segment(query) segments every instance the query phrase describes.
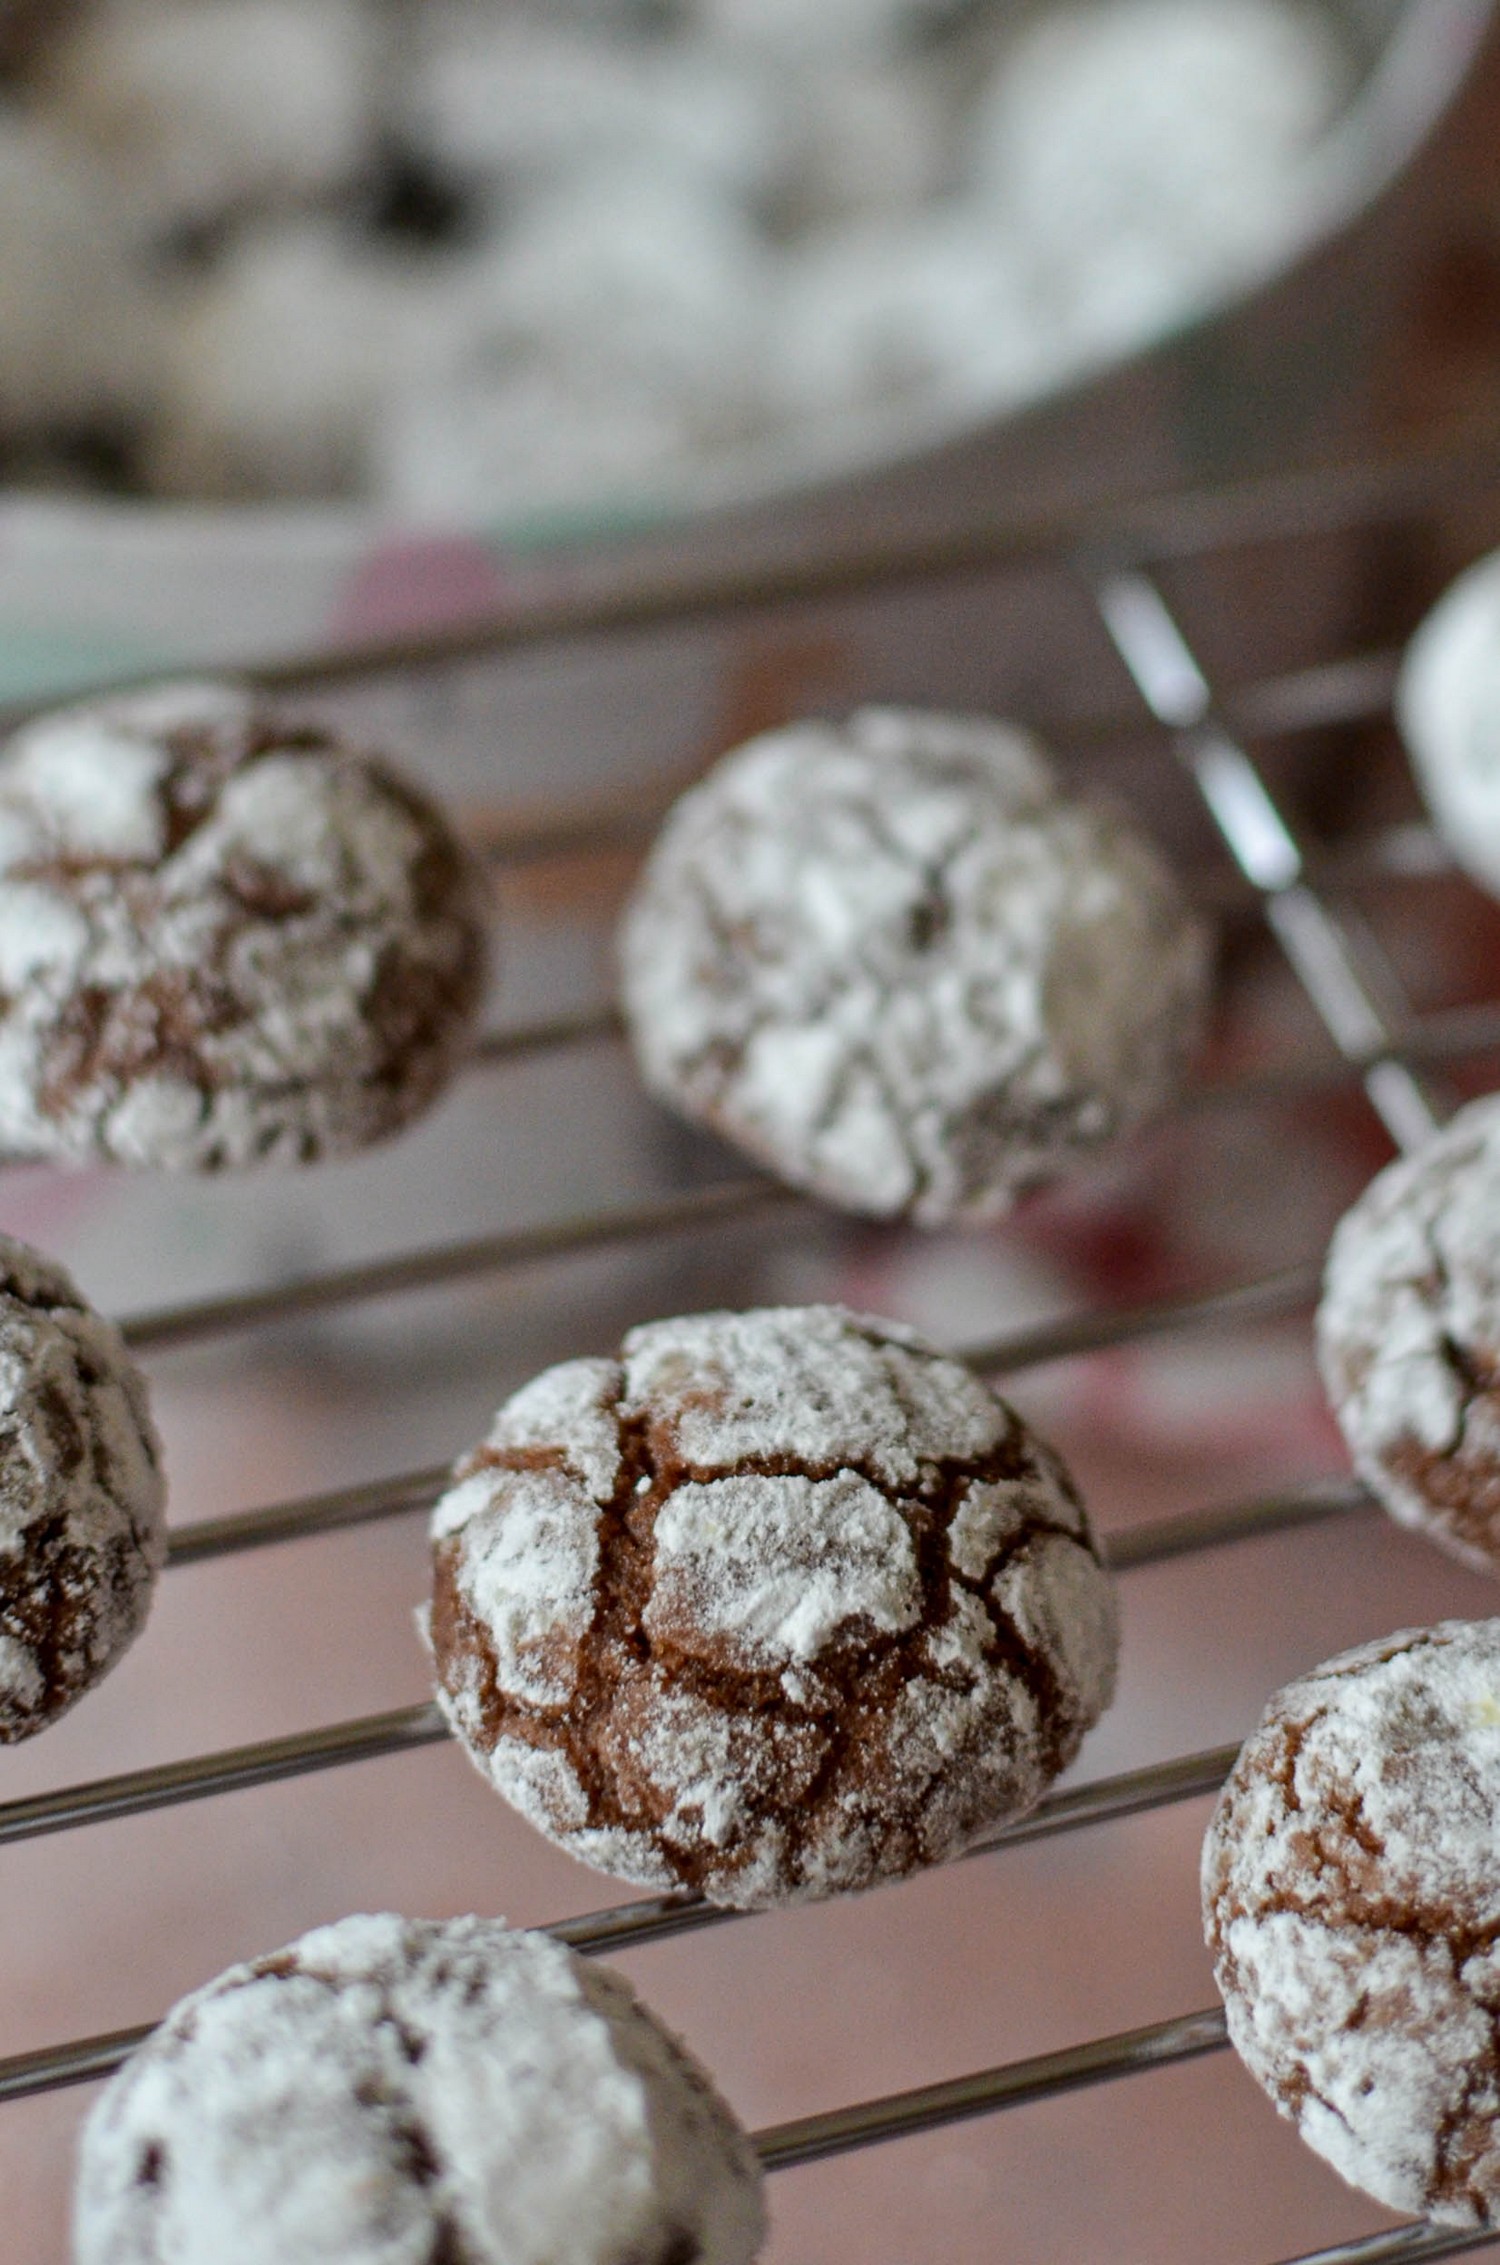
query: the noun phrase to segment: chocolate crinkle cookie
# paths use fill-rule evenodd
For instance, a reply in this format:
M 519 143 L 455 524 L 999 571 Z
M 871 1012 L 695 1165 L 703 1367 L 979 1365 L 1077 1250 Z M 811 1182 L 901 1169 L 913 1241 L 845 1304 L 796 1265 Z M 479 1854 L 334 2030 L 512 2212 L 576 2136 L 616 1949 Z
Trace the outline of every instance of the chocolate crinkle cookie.
M 1500 1572 L 1500 1096 L 1469 1104 L 1419 1152 L 1380 1173 L 1342 1220 L 1330 1247 L 1318 1320 L 1319 1357 L 1325 1382 L 1359 1474 L 1399 1522 L 1418 1529 L 1480 1571 Z
M 63 1269 L 21 1244 L 0 1236 L 0 1743 L 14 1743 L 45 1727 L 102 1677 L 143 1626 L 165 1553 L 164 1488 L 145 1388 L 116 1328 L 88 1307 Z
M 638 2002 L 624 1979 L 547 1939 L 477 1917 L 425 1923 L 386 1915 L 350 1917 L 224 1975 L 180 2003 L 107 2089 L 84 2128 L 75 2217 L 75 2265 L 499 2265 L 748 2265 L 764 2230 L 758 2167 L 748 2140 L 702 2070 Z
M 482 882 L 436 809 L 388 768 L 342 746 L 321 729 L 284 726 L 232 684 L 180 683 L 56 713 L 23 729 L 0 754 L 0 1148 L 19 1154 L 202 1169 L 342 1154 L 389 1135 L 429 1105 L 463 1056 L 480 1003 L 485 965 Z
M 1238 1758 L 1212 1822 L 1203 1854 L 1204 1921 L 1234 2045 L 1253 2074 L 1309 2144 L 1346 2179 L 1390 2207 L 1461 2225 L 1500 2224 L 1500 1871 L 1495 1862 L 1495 1820 L 1500 1811 L 1500 1620 L 1404 1632 L 1344 1654 L 1281 1691 Z
M 909 1332 L 832 1306 L 699 1315 L 636 1328 L 617 1359 L 583 1359 L 551 1369 L 511 1398 L 435 1510 L 431 1636 L 443 1710 L 483 1774 L 548 1836 L 598 1869 L 647 1887 L 686 1885 L 723 1904 L 757 1907 L 866 1887 L 941 1860 L 1034 1804 L 1112 1696 L 1117 1637 L 1115 1600 L 1077 1497 L 1058 1461 L 974 1375 Z
M 1419 785 L 1439 832 L 1457 862 L 1493 894 L 1500 894 L 1500 554 L 1483 557 L 1452 584 L 1411 639 L 1398 680 L 1397 715 Z
M 730 756 L 674 807 L 626 913 L 620 942 L 624 1008 L 644 1080 L 659 1097 L 729 1138 L 786 1180 L 853 1210 L 933 1225 L 996 1216 L 1023 1190 L 1127 1130 L 1169 1097 L 1199 1029 L 1207 985 L 1207 939 L 1158 853 L 1122 817 L 1061 797 L 1033 741 L 1015 728 L 985 720 L 872 708 L 840 724 L 809 722 L 760 736 Z

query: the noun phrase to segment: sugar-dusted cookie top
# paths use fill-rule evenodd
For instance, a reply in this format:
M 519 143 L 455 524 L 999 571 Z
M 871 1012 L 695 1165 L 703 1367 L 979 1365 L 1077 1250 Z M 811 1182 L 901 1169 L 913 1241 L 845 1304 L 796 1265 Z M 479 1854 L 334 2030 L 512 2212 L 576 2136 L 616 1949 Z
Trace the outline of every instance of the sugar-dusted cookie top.
M 766 1905 L 868 1886 L 940 1860 L 1031 1804 L 1072 1755 L 1113 1692 L 1116 1608 L 1077 1497 L 1056 1459 L 975 1376 L 907 1331 L 827 1306 L 699 1315 L 631 1331 L 617 1360 L 582 1360 L 549 1370 L 509 1401 L 434 1513 L 435 1586 L 430 1625 L 442 1706 L 479 1768 L 541 1829 L 588 1863 L 645 1886 L 688 1885 L 731 1905 Z
M 1167 1099 L 1198 1030 L 1206 985 L 1206 937 L 1157 851 L 1122 817 L 1061 797 L 1033 741 L 1013 727 L 984 720 L 873 708 L 838 724 L 808 722 L 765 734 L 729 756 L 673 809 L 625 915 L 620 941 L 624 1007 L 644 1079 L 659 1096 L 732 1139 L 787 1180 L 853 1210 L 937 1223 L 997 1215 L 1024 1189 L 1128 1129 Z
M 1481 1570 L 1500 1571 L 1500 1096 L 1470 1103 L 1418 1153 L 1389 1166 L 1377 1176 L 1341 1221 L 1330 1245 L 1317 1327 L 1321 1371 L 1357 1470 L 1393 1514 Z
M 26 727 L 0 752 L 0 1148 L 18 1153 L 204 1169 L 345 1153 L 391 1133 L 430 1103 L 462 1056 L 480 1000 L 485 962 L 481 882 L 438 811 L 387 767 L 341 745 L 321 729 L 282 725 L 235 685 L 186 682 L 57 712 Z
M 55 1719 L 104 1674 L 140 1630 L 165 1553 L 160 1447 L 149 1415 L 144 1384 L 115 1327 L 88 1306 L 62 1268 L 20 1243 L 0 1236 L 0 1744 L 22 1740 Z
M 636 1999 L 622 1976 L 583 1961 L 552 1940 L 479 1917 L 426 1922 L 387 1915 L 350 1917 L 223 1975 L 178 2005 L 103 2094 L 83 2133 L 75 2223 L 76 2265 L 287 2265 L 316 2258 L 348 2265 L 560 2265 L 749 2265 L 763 2230 L 758 2167 L 746 2137 L 702 2070 Z
M 1254 2075 L 1308 2142 L 1346 2178 L 1390 2207 L 1461 2224 L 1500 2223 L 1500 1882 L 1496 1820 L 1500 1813 L 1500 1620 L 1404 1632 L 1346 1653 L 1282 1690 L 1239 1756 L 1212 1823 L 1202 1857 L 1205 1926 L 1233 2042 Z

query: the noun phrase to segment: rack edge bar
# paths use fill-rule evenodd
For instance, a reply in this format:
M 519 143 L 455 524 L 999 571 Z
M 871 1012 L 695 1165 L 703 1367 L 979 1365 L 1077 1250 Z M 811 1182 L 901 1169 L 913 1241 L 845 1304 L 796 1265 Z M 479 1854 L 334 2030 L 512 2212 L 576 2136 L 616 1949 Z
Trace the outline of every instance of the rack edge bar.
M 1101 1554 L 1106 1565 L 1117 1573 L 1166 1562 L 1210 1549 L 1316 1524 L 1376 1507 L 1373 1496 L 1359 1480 L 1350 1478 L 1313 1481 L 1306 1485 L 1162 1518 L 1140 1521 L 1100 1537 Z
M 190 1302 L 125 1318 L 118 1324 L 127 1343 L 136 1351 L 165 1349 L 389 1295 L 439 1287 L 464 1279 L 746 1216 L 762 1206 L 793 1202 L 793 1192 L 766 1180 L 736 1180 L 624 1205 L 608 1213 L 521 1229 L 342 1268 L 269 1288 Z
M 451 1734 L 437 1707 L 429 1703 L 224 1751 L 216 1756 L 193 1758 L 107 1778 L 0 1806 L 0 1847 L 89 1824 L 110 1821 L 200 1799 L 277 1782 L 330 1767 L 379 1758 L 446 1741 Z
M 1228 2040 L 1222 2008 L 1215 2006 L 1147 2027 L 850 2107 L 772 2127 L 753 2135 L 764 2169 L 774 2173 L 888 2139 L 914 2135 L 957 2121 L 1049 2098 L 1075 2089 L 1180 2062 L 1226 2048 Z
M 777 2171 L 891 2137 L 901 2136 L 1218 2050 L 1227 2043 L 1222 2009 L 1214 2007 L 1134 2031 L 768 2129 L 752 2137 L 766 2170 Z M 148 2024 L 0 2061 L 0 2102 L 86 2082 L 111 2074 L 157 2026 Z
M 1285 1317 L 1315 1302 L 1321 1281 L 1321 1267 L 1305 1265 L 1204 1293 L 1113 1309 L 1105 1313 L 1087 1312 L 998 1337 L 958 1355 L 983 1373 L 1004 1375 L 1186 1328 Z
M 587 1219 L 486 1238 L 342 1269 L 283 1285 L 129 1316 L 117 1324 L 134 1351 L 161 1351 L 382 1296 L 435 1288 L 467 1278 L 749 1216 L 759 1208 L 797 1203 L 796 1192 L 770 1183 L 733 1181 Z M 1070 1316 L 992 1340 L 957 1354 L 981 1370 L 1000 1374 L 1078 1356 L 1182 1328 L 1285 1317 L 1316 1301 L 1321 1267 L 1308 1265 L 1189 1296 Z
M 152 2032 L 156 2024 L 144 2025 L 0 2060 L 0 2103 L 99 2079 L 113 2073 Z
M 1464 2255 L 1500 2243 L 1500 2230 L 1446 2227 L 1419 2221 L 1281 2261 L 1283 2265 L 1425 2265 L 1430 2261 Z
M 364 1525 L 429 1509 L 450 1481 L 451 1465 L 435 1465 L 351 1486 L 169 1528 L 167 1563 L 169 1568 L 208 1561 L 220 1556 Z

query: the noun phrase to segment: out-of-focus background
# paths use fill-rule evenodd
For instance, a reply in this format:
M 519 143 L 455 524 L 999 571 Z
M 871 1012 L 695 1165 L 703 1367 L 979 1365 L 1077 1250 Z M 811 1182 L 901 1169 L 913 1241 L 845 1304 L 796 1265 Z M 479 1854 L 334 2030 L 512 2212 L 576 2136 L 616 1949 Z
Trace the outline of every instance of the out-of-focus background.
M 1417 1018 L 1500 994 L 1500 913 L 1449 869 L 1427 829 L 1381 696 L 1392 654 L 1451 575 L 1500 533 L 1500 47 L 1475 7 L 1368 8 L 1336 93 L 1233 116 L 1192 159 L 1235 202 L 1268 135 L 1333 131 L 1363 87 L 1387 87 L 1367 132 L 1247 249 L 1218 237 L 1172 267 L 1181 228 L 1144 202 L 1130 242 L 1076 252 L 1075 307 L 1115 277 L 1136 323 L 1164 266 L 1197 294 L 1026 382 L 1008 408 L 995 372 L 1020 317 L 931 233 L 969 195 L 934 87 L 1007 10 L 721 5 L 693 11 L 556 11 L 573 67 L 590 39 L 659 67 L 674 38 L 720 91 L 676 109 L 699 173 L 725 164 L 778 74 L 822 89 L 775 198 L 749 204 L 764 240 L 753 358 L 774 364 L 788 334 L 764 265 L 833 258 L 830 230 L 864 230 L 867 340 L 838 383 L 886 390 L 713 451 L 635 456 L 622 486 L 561 417 L 547 443 L 578 493 L 511 491 L 520 423 L 444 490 L 405 502 L 336 468 L 320 481 L 151 473 L 166 425 L 84 429 L 0 379 L 13 488 L 0 505 L 0 691 L 15 697 L 169 659 L 273 656 L 588 608 L 626 612 L 647 592 L 989 530 L 991 558 L 859 592 L 705 609 L 391 668 L 289 694 L 407 762 L 494 856 L 499 954 L 491 1027 L 516 1032 L 608 1008 L 612 918 L 658 808 L 711 755 L 762 724 L 863 699 L 928 700 L 1022 715 L 1045 731 L 1068 778 L 1154 826 L 1222 927 L 1218 1013 L 1190 1106 L 990 1232 L 916 1237 L 792 1204 L 158 1349 L 145 1355 L 180 1524 L 446 1461 L 481 1434 L 498 1399 L 546 1361 L 610 1347 L 633 1320 L 695 1307 L 836 1295 L 967 1345 L 1079 1311 L 1179 1296 L 1318 1260 L 1332 1224 L 1391 1148 L 1353 1082 L 1277 1083 L 1332 1053 L 1041 522 L 1168 490 L 1217 492 L 1166 578 L 1181 617 L 1348 914 L 1377 931 Z M 1195 1897 L 1204 1799 L 974 1862 L 852 1903 L 748 1920 L 621 1959 L 755 2126 L 1059 2047 L 1210 2003 Z M 6 1914 L 0 2056 L 144 2021 L 222 1966 L 355 1908 L 495 1912 L 533 1923 L 618 1900 L 507 1813 L 451 1749 L 442 1746 L 1 1848 Z M 603 1214 L 741 1171 L 643 1099 L 620 1043 L 603 1027 L 475 1067 L 428 1123 L 372 1157 L 295 1177 L 188 1183 L 23 1169 L 0 1178 L 0 1222 L 69 1262 L 97 1302 L 121 1315 L 302 1279 L 351 1262 Z M 1267 2265 L 1389 2222 L 1308 2156 L 1227 2054 L 777 2177 L 774 2264 Z M 426 1585 L 422 1519 L 411 1515 L 168 1571 L 148 1630 L 109 1683 L 42 1739 L 0 1757 L 0 1801 L 416 1703 L 428 1690 L 411 1614 Z M 1124 1574 L 1125 1677 L 1074 1774 L 1086 1780 L 1241 1737 L 1276 1684 L 1345 1645 L 1420 1620 L 1493 1611 L 1495 1588 L 1366 1512 Z M 527 198 L 520 158 L 485 155 L 525 69 L 518 8 L 430 10 L 511 59 L 436 156 L 411 124 L 336 180 L 250 192 L 139 177 L 124 262 L 169 309 L 139 351 L 178 353 L 249 243 L 317 240 L 320 268 L 267 315 L 283 384 L 341 408 L 380 344 L 331 298 L 407 237 L 482 226 L 502 248 Z M 1344 1471 L 1298 1312 L 1027 1367 L 1006 1389 L 1065 1452 L 1106 1532 Z M 0 114 L 0 326 L 44 166 L 25 139 L 91 130 L 120 178 L 203 87 L 191 39 L 232 3 L 140 4 L 54 19 L 14 6 L 11 112 Z M 72 2139 L 90 2093 L 69 2089 L 0 2106 L 7 2254 L 62 2265 Z M 416 326 L 489 342 L 457 364 L 472 435 L 491 414 L 545 418 L 556 370 L 468 301 Z M 1298 510 L 1265 485 L 1318 464 L 1440 457 L 1462 435 L 1464 467 L 1395 509 Z M 894 225 L 920 242 L 896 301 L 876 291 L 883 156 L 916 168 L 904 73 L 940 114 L 936 156 Z M 592 225 L 573 210 L 527 270 L 541 299 L 588 271 Z M 638 320 L 652 353 L 698 319 L 722 275 L 699 245 L 695 291 Z M 993 355 L 958 388 L 931 343 L 958 303 Z M 106 33 L 145 53 L 134 146 L 111 102 Z M 381 185 L 385 251 L 328 248 Z M 1496 1052 L 1442 1067 L 1443 1092 L 1487 1090 Z M 1087 169 L 1077 141 L 1040 168 L 1055 198 Z M 628 305 L 670 230 L 640 221 Z M 1174 89 L 1180 143 L 1216 84 Z M 243 120 L 249 174 L 272 138 L 265 110 Z M 341 11 L 349 41 L 409 10 Z M 1048 91 L 1023 78 L 1012 147 Z M 734 490 L 741 501 L 683 524 L 684 503 Z M 1235 9 L 1202 12 L 1232 54 Z M 1287 10 L 1315 46 L 1334 18 Z M 1113 108 L 1149 83 L 1149 43 Z

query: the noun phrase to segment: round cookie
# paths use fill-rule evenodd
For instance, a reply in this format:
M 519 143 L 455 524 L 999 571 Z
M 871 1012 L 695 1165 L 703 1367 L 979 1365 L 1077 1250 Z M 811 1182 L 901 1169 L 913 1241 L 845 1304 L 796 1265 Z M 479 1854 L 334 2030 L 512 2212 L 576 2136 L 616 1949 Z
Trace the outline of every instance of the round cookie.
M 61 711 L 22 729 L 0 754 L 0 1148 L 25 1155 L 202 1169 L 345 1154 L 396 1131 L 433 1100 L 465 1054 L 484 979 L 483 882 L 435 808 L 391 771 L 313 728 L 285 727 L 233 685 L 187 682 Z
M 17 477 L 11 448 L 33 449 L 53 435 L 89 436 L 119 444 L 150 412 L 156 385 L 163 306 L 158 286 L 139 269 L 130 227 L 114 184 L 91 151 L 41 117 L 24 115 L 0 99 L 0 434 L 7 452 L 7 485 Z
M 325 219 L 296 219 L 241 232 L 210 270 L 179 289 L 164 346 L 160 399 L 146 454 L 146 475 L 157 494 L 229 500 L 273 495 L 331 495 L 355 491 L 364 471 L 377 407 L 431 325 L 431 291 L 404 261 L 354 253 L 338 227 Z
M 75 2265 L 275 2265 L 317 2258 L 349 2265 L 557 2265 L 747 2265 L 764 2229 L 758 2169 L 750 2144 L 703 2071 L 636 2000 L 626 1981 L 538 1934 L 513 1933 L 497 1920 L 412 1921 L 388 1915 L 350 1917 L 223 1975 L 179 2004 L 104 2093 L 83 2132 L 75 2220 Z
M 1117 1607 L 1076 1494 L 1058 1461 L 971 1372 L 899 1327 L 824 1306 L 692 1316 L 632 1330 L 618 1359 L 582 1359 L 548 1370 L 508 1401 L 435 1510 L 431 1637 L 443 1710 L 481 1772 L 549 1837 L 596 1868 L 647 1887 L 689 1886 L 720 1903 L 753 1908 L 863 1888 L 942 1860 L 1036 1802 L 1113 1694 Z
M 87 1306 L 63 1269 L 24 1245 L 0 1236 L 0 1743 L 14 1743 L 45 1727 L 102 1677 L 143 1626 L 166 1548 L 159 1444 L 149 1416 L 145 1386 L 115 1327 Z
M 1020 1191 L 1131 1127 L 1168 1097 L 1199 1026 L 1208 973 L 1205 935 L 1157 853 L 1119 816 L 1061 799 L 1034 744 L 1016 729 L 989 721 L 874 708 L 839 724 L 805 723 L 761 736 L 727 758 L 674 808 L 627 910 L 620 937 L 624 1008 L 644 1081 L 660 1097 L 738 1143 L 785 1179 L 850 1209 L 932 1225 L 999 1215 Z
M 1063 0 L 1020 21 L 968 122 L 975 171 L 1056 296 L 1066 301 L 1080 278 L 1115 264 L 1129 275 L 1156 272 L 1166 286 L 1161 303 L 1141 305 L 1137 334 L 1144 339 L 1169 316 L 1202 312 L 1260 269 L 1279 266 L 1297 243 L 1317 198 L 1315 154 L 1350 96 L 1349 53 L 1330 16 L 1290 0 L 1114 0 L 1106 7 Z
M 1234 2047 L 1305 2140 L 1345 2178 L 1391 2208 L 1464 2225 L 1500 2223 L 1500 1871 L 1495 1864 L 1495 1819 L 1500 1810 L 1500 1620 L 1404 1632 L 1346 1653 L 1281 1691 L 1241 1753 L 1217 1808 L 1202 1854 L 1205 1926 Z
M 1319 1365 L 1357 1471 L 1399 1523 L 1416 1528 L 1480 1571 L 1500 1571 L 1500 1095 L 1470 1103 L 1417 1154 L 1394 1162 L 1376 1177 L 1340 1223 L 1330 1246 L 1317 1325 Z
M 1397 685 L 1397 717 L 1421 789 L 1435 823 L 1454 857 L 1483 887 L 1500 894 L 1500 555 L 1499 551 L 1479 561 L 1456 580 L 1422 624 L 1408 649 Z
M 212 230 L 258 209 L 331 199 L 354 177 L 373 139 L 377 35 L 370 10 L 348 0 L 187 0 L 150 0 L 148 5 L 92 7 L 41 59 L 41 90 L 48 112 L 68 132 L 111 164 L 119 196 L 150 240 L 172 242 L 175 233 Z

